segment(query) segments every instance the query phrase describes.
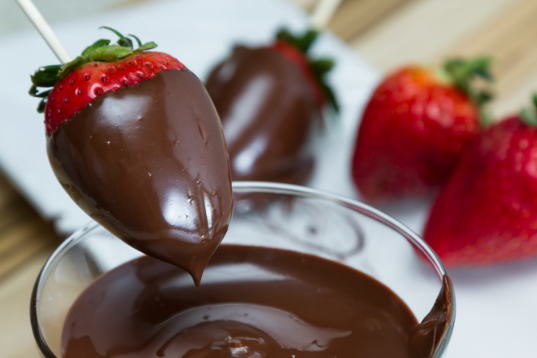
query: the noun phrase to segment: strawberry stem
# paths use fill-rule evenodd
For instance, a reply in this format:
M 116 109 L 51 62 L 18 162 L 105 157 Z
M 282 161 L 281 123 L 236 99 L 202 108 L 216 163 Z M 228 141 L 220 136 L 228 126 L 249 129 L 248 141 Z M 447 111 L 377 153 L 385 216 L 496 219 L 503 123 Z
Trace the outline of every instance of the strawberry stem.
M 451 84 L 466 94 L 475 105 L 479 108 L 482 126 L 488 126 L 491 122 L 491 114 L 486 110 L 485 105 L 493 99 L 493 93 L 490 87 L 494 80 L 490 70 L 492 63 L 492 59 L 487 57 L 479 57 L 471 60 L 458 59 L 450 59 L 445 62 L 443 69 L 446 73 Z M 476 79 L 481 80 L 486 86 L 476 84 Z
M 155 48 L 157 44 L 153 42 L 142 43 L 139 38 L 133 35 L 127 35 L 137 40 L 138 48 L 133 50 L 133 44 L 132 40 L 124 36 L 116 30 L 109 27 L 104 26 L 100 28 L 106 29 L 111 31 L 119 37 L 117 44 L 110 45 L 110 40 L 104 39 L 98 40 L 91 45 L 85 48 L 81 54 L 71 61 L 62 65 L 54 65 L 41 67 L 31 76 L 32 86 L 30 89 L 29 94 L 34 97 L 42 98 L 37 109 L 39 113 L 43 113 L 51 88 L 55 86 L 59 81 L 77 68 L 82 66 L 89 62 L 115 62 L 128 56 Z M 45 90 L 39 93 L 39 87 Z

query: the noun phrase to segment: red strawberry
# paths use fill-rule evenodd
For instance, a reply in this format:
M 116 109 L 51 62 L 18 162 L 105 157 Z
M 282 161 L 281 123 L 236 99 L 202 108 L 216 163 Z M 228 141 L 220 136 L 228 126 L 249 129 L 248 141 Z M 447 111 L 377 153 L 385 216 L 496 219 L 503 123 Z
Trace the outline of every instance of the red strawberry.
M 44 98 L 38 110 L 44 111 L 47 130 L 47 151 L 52 168 L 62 186 L 77 204 L 89 215 L 107 229 L 130 245 L 149 255 L 184 268 L 189 271 L 198 284 L 204 267 L 226 232 L 232 213 L 232 198 L 229 162 L 219 118 L 207 93 L 199 79 L 174 58 L 163 53 L 145 51 L 157 45 L 151 42 L 142 45 L 136 37 L 139 47 L 134 49 L 130 40 L 113 30 L 120 38 L 117 45 L 108 45 L 110 40 L 99 40 L 71 62 L 62 66 L 47 66 L 35 73 L 30 94 Z M 42 93 L 37 93 L 37 87 L 55 87 Z
M 465 153 L 460 164 L 441 193 L 434 205 L 424 232 L 424 238 L 437 253 L 446 265 L 482 265 L 524 258 L 537 255 L 537 115 L 526 110 L 522 115 L 509 118 L 497 124 L 478 136 Z M 537 109 L 537 95 L 533 101 Z
M 356 185 L 366 200 L 393 199 L 414 195 L 428 194 L 446 181 L 459 162 L 463 151 L 479 131 L 480 111 L 482 105 L 492 97 L 488 92 L 475 90 L 469 83 L 476 77 L 480 77 L 487 81 L 492 81 L 488 69 L 490 60 L 481 58 L 468 62 L 457 60 L 448 61 L 442 69 L 434 71 L 421 67 L 406 67 L 385 78 L 375 91 L 365 109 L 358 133 L 352 167 L 352 175 Z
M 71 62 L 65 65 L 46 66 L 39 69 L 32 77 L 33 85 L 29 93 L 33 96 L 44 98 L 38 109 L 39 113 L 45 112 L 45 122 L 47 136 L 56 129 L 60 123 L 69 119 L 75 113 L 79 111 L 97 97 L 111 90 L 115 92 L 120 88 L 135 85 L 146 79 L 154 77 L 157 73 L 174 69 L 182 70 L 186 67 L 176 59 L 167 54 L 158 52 L 144 52 L 157 46 L 153 41 L 143 44 L 135 37 L 139 46 L 136 50 L 132 50 L 132 41 L 115 31 L 107 27 L 120 37 L 119 45 L 108 46 L 111 40 L 99 40 L 84 50 L 81 55 Z M 51 87 L 54 86 L 53 90 L 37 93 L 37 87 Z M 120 46 L 130 44 L 130 47 Z

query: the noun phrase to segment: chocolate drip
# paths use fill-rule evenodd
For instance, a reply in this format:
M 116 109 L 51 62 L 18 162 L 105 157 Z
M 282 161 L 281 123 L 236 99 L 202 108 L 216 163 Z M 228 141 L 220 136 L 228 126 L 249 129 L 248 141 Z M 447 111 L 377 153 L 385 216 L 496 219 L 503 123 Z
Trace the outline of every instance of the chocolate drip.
M 422 358 L 422 352 L 431 352 L 431 341 L 417 341 L 412 339 L 417 327 L 421 330 L 429 329 L 423 324 L 419 325 L 407 306 L 388 288 L 372 278 L 349 267 L 311 255 L 277 249 L 229 245 L 220 245 L 205 270 L 203 285 L 195 288 L 183 270 L 146 256 L 127 263 L 106 274 L 91 285 L 77 300 L 67 315 L 62 336 L 62 358 L 122 357 L 127 358 L 172 357 L 197 358 L 265 357 L 270 358 L 288 357 L 314 358 L 339 357 L 359 357 Z M 450 295 L 442 294 L 433 311 L 439 309 L 440 314 L 449 317 L 450 301 L 439 302 Z M 435 329 L 439 332 L 444 332 L 447 320 L 438 320 Z
M 411 335 L 411 345 L 416 358 L 428 358 L 432 357 L 441 340 L 445 336 L 447 326 L 451 320 L 452 307 L 451 296 L 451 281 L 448 276 L 444 276 L 442 288 L 432 309 L 419 325 L 415 326 Z
M 317 127 L 320 123 L 320 112 L 315 103 L 311 91 L 299 68 L 279 53 L 269 48 L 249 48 L 237 46 L 231 56 L 213 70 L 206 83 L 207 89 L 221 118 L 231 162 L 231 173 L 233 180 L 256 180 L 304 184 L 309 178 L 314 165 L 312 145 Z
M 232 197 L 228 158 L 220 122 L 209 97 L 197 77 L 188 70 L 171 70 L 159 74 L 134 86 L 107 92 L 61 125 L 48 139 L 47 150 L 52 167 L 60 183 L 78 205 L 103 226 L 130 245 L 151 256 L 184 268 L 199 283 L 204 267 L 226 233 L 232 212 Z

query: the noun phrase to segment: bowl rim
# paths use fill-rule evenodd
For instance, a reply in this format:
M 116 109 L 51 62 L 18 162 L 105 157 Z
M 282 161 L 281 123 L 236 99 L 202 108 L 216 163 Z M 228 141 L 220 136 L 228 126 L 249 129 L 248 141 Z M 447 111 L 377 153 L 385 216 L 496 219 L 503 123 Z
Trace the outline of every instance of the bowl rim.
M 359 201 L 325 191 L 298 185 L 271 182 L 245 181 L 232 182 L 233 193 L 248 193 L 253 191 L 257 193 L 268 193 L 300 196 L 325 200 L 356 211 L 392 229 L 404 237 L 430 261 L 441 281 L 445 275 L 449 277 L 445 266 L 437 255 L 422 238 L 405 225 L 381 211 Z M 49 347 L 40 329 L 37 314 L 37 305 L 42 289 L 42 283 L 46 281 L 50 273 L 49 270 L 57 258 L 63 254 L 69 247 L 74 245 L 86 234 L 100 227 L 97 222 L 91 221 L 80 229 L 71 234 L 66 240 L 59 245 L 47 260 L 37 277 L 32 291 L 30 303 L 30 322 L 35 341 L 41 354 L 46 358 L 58 358 Z M 442 357 L 450 341 L 454 326 L 456 315 L 456 304 L 455 295 L 451 281 L 448 278 L 447 282 L 452 308 L 448 318 L 448 325 L 439 344 L 431 358 L 438 358 Z

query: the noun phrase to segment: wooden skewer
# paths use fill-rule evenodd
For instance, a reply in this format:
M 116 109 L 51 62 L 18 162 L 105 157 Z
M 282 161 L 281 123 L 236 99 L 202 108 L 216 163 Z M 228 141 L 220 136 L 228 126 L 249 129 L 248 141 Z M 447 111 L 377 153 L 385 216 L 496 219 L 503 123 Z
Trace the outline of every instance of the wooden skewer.
M 329 22 L 334 14 L 341 1 L 342 0 L 319 0 L 311 16 L 310 20 L 312 27 L 318 30 L 324 30 L 327 26 Z
M 25 14 L 40 34 L 61 63 L 66 63 L 72 60 L 71 58 L 62 45 L 46 21 L 32 2 L 31 0 L 15 0 Z

